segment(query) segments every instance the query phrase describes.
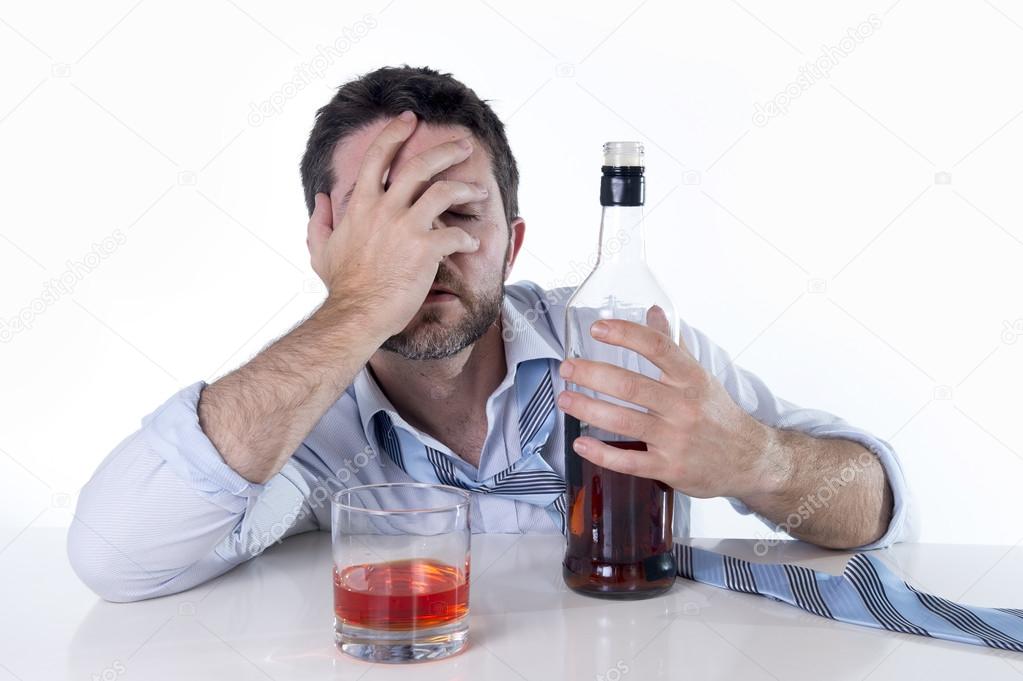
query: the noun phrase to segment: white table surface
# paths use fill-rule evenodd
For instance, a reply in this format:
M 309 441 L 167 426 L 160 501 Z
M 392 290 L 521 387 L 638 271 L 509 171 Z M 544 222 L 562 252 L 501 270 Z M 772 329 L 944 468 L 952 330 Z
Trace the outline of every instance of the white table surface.
M 0 681 L 73 679 L 113 681 L 218 680 L 408 679 L 645 681 L 652 679 L 914 679 L 967 678 L 971 681 L 1023 678 L 1023 655 L 867 629 L 828 621 L 764 598 L 733 593 L 680 579 L 667 595 L 643 601 L 613 602 L 584 597 L 567 590 L 561 579 L 562 538 L 536 535 L 474 535 L 472 550 L 470 641 L 466 651 L 446 660 L 406 665 L 370 664 L 341 655 L 333 645 L 329 534 L 313 533 L 294 537 L 212 582 L 181 594 L 127 605 L 102 602 L 77 580 L 65 558 L 63 529 L 30 528 L 0 552 Z M 897 572 L 929 591 L 975 605 L 1023 607 L 1023 548 L 906 544 L 879 553 Z M 789 541 L 772 549 L 767 557 L 840 574 L 846 555 Z M 753 560 L 753 541 L 702 541 L 695 544 Z

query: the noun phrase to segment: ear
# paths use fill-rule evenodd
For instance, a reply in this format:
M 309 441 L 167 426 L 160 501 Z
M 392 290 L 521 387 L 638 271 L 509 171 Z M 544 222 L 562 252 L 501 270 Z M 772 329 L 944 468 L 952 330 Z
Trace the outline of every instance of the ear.
M 510 240 L 505 265 L 505 280 L 511 272 L 512 267 L 523 244 L 526 224 L 524 220 L 520 217 L 516 217 L 512 222 L 510 226 Z

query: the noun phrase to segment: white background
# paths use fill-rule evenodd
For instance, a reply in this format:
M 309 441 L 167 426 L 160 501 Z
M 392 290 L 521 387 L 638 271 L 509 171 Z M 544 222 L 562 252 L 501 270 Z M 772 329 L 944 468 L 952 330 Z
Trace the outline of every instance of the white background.
M 1023 139 L 1023 8 L 1012 2 L 773 3 L 581 2 L 331 2 L 305 5 L 246 0 L 166 3 L 130 0 L 121 3 L 0 3 L 0 325 L 24 314 L 32 328 L 5 335 L 0 347 L 0 552 L 29 525 L 67 525 L 79 489 L 105 454 L 171 393 L 200 378 L 211 380 L 248 358 L 314 308 L 323 293 L 307 264 L 304 208 L 297 166 L 315 112 L 342 82 L 386 64 L 428 65 L 453 74 L 491 103 L 506 124 L 522 175 L 520 204 L 528 225 L 526 247 L 511 277 L 553 286 L 578 281 L 597 243 L 599 145 L 610 139 L 639 139 L 648 146 L 649 257 L 685 317 L 791 401 L 832 411 L 894 443 L 919 500 L 924 541 L 1016 544 L 1019 540 L 1023 442 L 1018 381 L 1023 365 L 1021 146 Z M 697 535 L 760 536 L 760 526 L 713 501 L 697 508 Z M 119 234 L 125 242 L 74 282 L 73 291 L 41 305 L 47 281 L 63 276 L 105 239 Z M 339 43 L 344 49 L 297 93 L 289 88 L 300 70 Z M 794 94 L 783 114 L 754 122 L 754 110 L 791 86 Z M 800 68 L 830 54 L 830 77 L 800 87 Z M 831 49 L 873 16 L 876 27 L 844 54 Z M 279 110 L 259 120 L 251 108 L 274 97 Z

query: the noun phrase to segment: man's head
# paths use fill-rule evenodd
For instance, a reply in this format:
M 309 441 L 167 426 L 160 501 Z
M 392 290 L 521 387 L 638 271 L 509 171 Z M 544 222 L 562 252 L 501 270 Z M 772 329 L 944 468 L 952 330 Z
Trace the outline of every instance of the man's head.
M 487 104 L 449 74 L 441 74 L 429 68 L 384 67 L 343 85 L 331 101 L 319 111 L 300 166 L 307 206 L 312 215 L 317 192 L 329 193 L 337 214 L 342 214 L 368 146 L 388 122 L 405 110 L 412 110 L 420 121 L 413 135 L 402 147 L 391 166 L 390 175 L 397 175 L 407 160 L 442 142 L 471 134 L 476 151 L 465 160 L 434 177 L 479 184 L 490 189 L 490 196 L 471 217 L 448 211 L 439 217 L 446 225 L 459 227 L 480 238 L 480 248 L 472 254 L 455 253 L 441 261 L 434 284 L 449 289 L 460 298 L 455 304 L 424 305 L 403 331 L 387 340 L 382 347 L 410 359 L 437 359 L 451 356 L 479 339 L 499 317 L 505 279 L 522 242 L 524 223 L 517 213 L 518 171 L 501 122 Z

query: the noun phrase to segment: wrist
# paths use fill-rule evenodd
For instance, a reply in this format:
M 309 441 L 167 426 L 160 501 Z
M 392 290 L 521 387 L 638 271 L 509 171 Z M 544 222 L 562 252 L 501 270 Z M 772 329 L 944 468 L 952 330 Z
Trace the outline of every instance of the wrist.
M 750 448 L 747 453 L 749 464 L 743 468 L 748 474 L 737 497 L 751 508 L 762 508 L 780 499 L 788 498 L 794 477 L 795 459 L 793 444 L 790 432 L 773 428 L 754 420 L 756 424 L 753 435 L 749 439 Z
M 388 336 L 376 328 L 372 315 L 366 307 L 354 304 L 350 301 L 343 301 L 329 295 L 306 321 L 318 338 L 317 345 L 328 351 L 336 351 L 339 357 L 363 365 L 379 348 Z

